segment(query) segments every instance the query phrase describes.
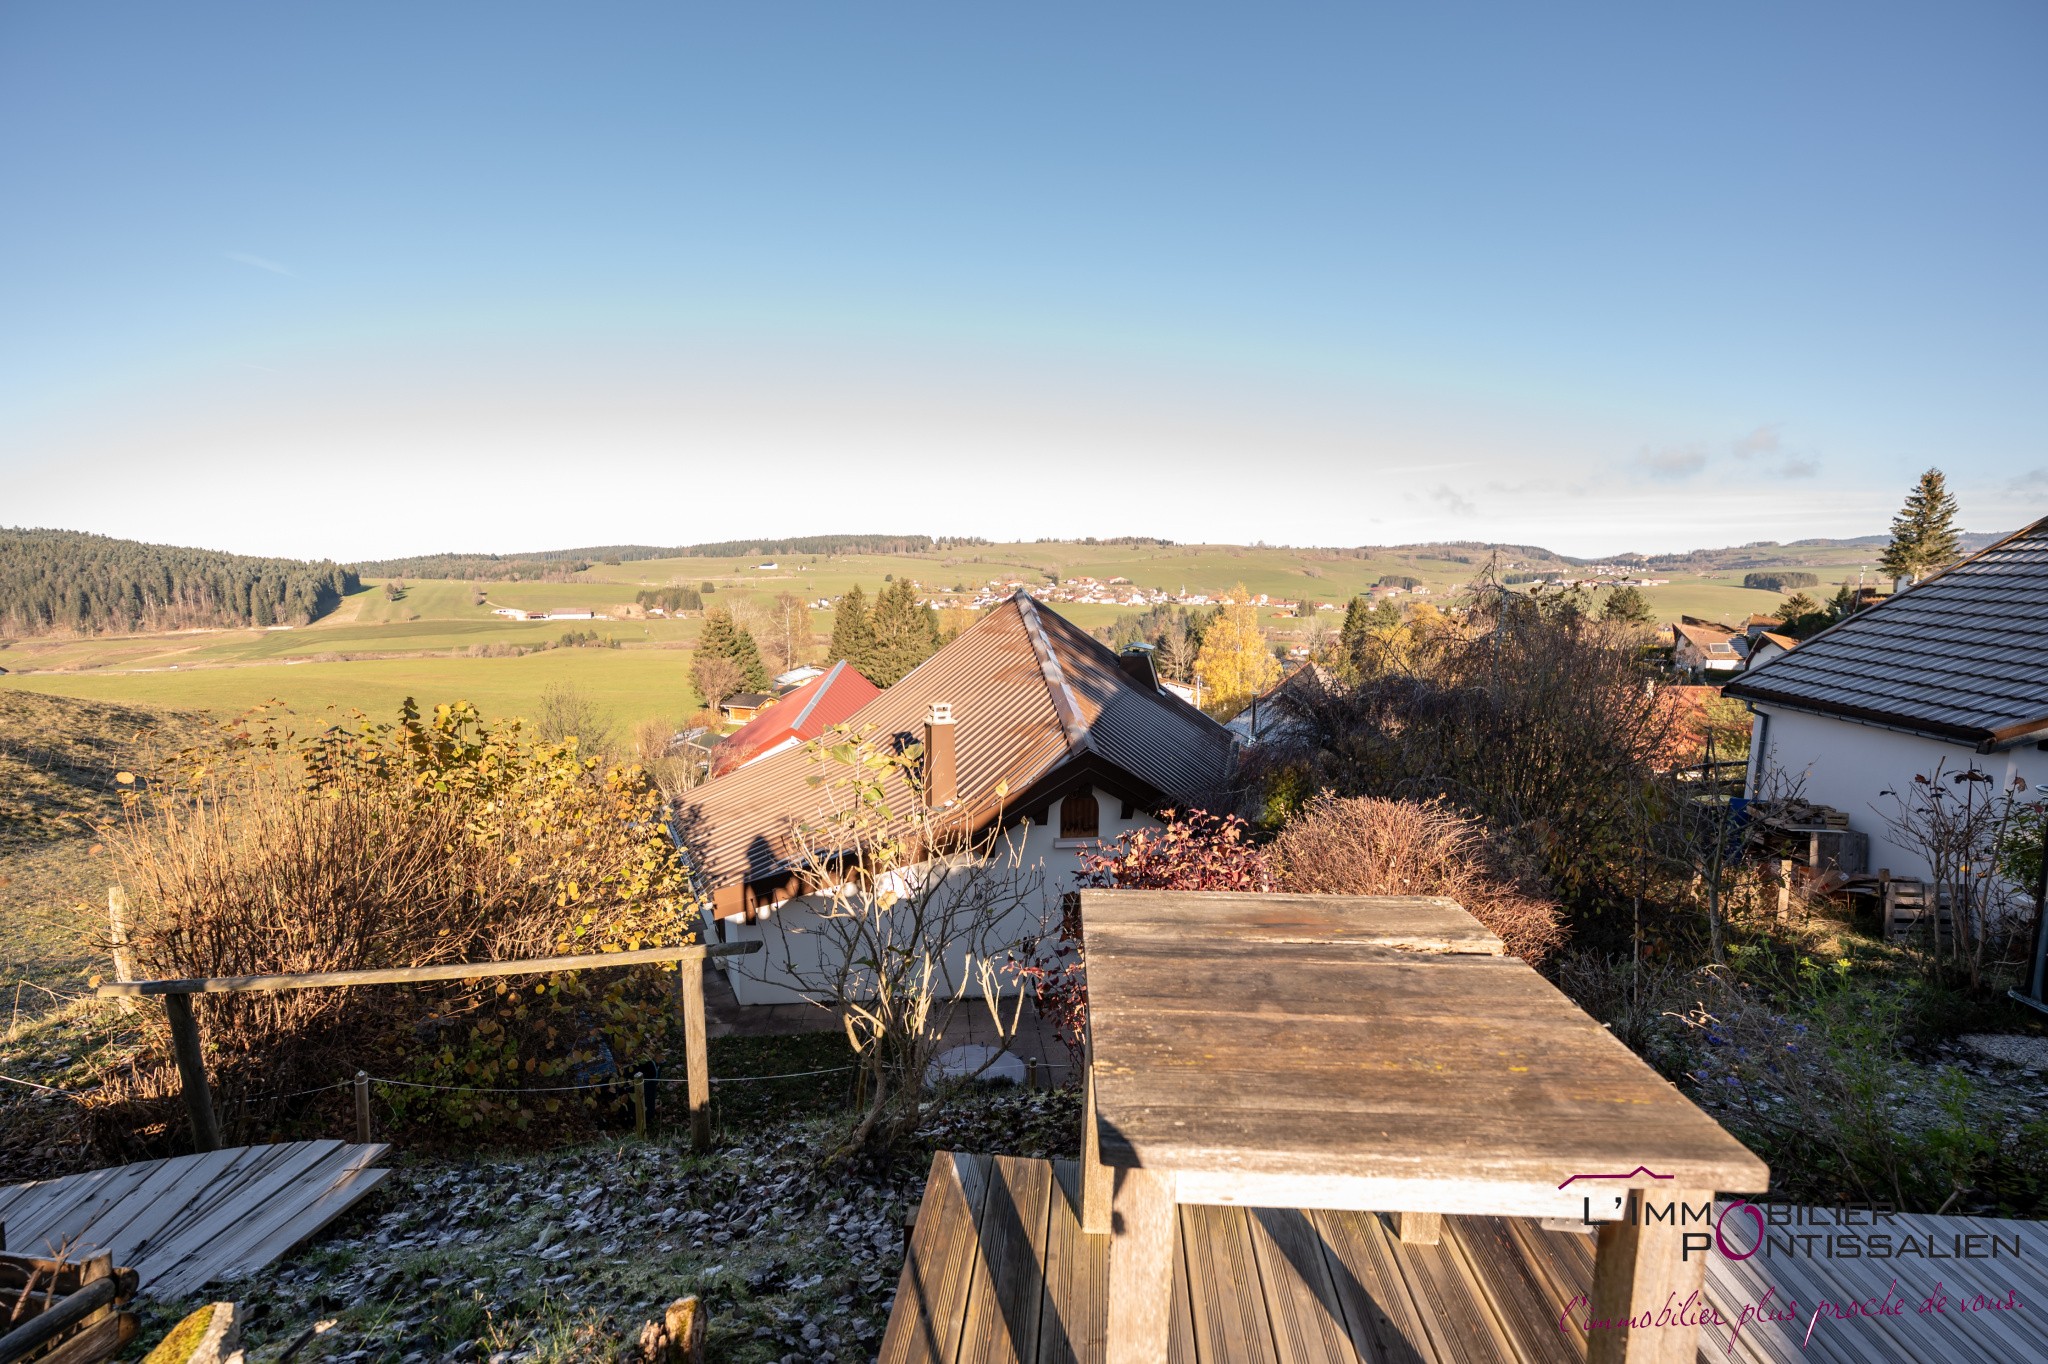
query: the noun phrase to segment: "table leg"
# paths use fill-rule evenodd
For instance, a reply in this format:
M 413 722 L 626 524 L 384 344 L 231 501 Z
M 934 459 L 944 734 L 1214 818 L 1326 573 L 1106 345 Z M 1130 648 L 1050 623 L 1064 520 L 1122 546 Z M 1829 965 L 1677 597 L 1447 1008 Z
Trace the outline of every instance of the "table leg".
M 1172 1308 L 1173 1264 L 1176 1243 L 1174 1181 L 1173 1174 L 1138 1168 L 1115 1169 L 1112 1240 L 1110 1249 L 1105 1364 L 1166 1364 Z
M 1712 1196 L 1657 1190 L 1647 1199 L 1641 1191 L 1631 1196 L 1626 1220 L 1600 1225 L 1589 1314 L 1596 1326 L 1589 1334 L 1588 1364 L 1694 1364 L 1698 1338 L 1697 1325 L 1675 1325 L 1676 1319 L 1695 1320 L 1704 1305 L 1704 1287 L 1710 1243 L 1701 1246 L 1697 1237 L 1711 1234 L 1710 1222 L 1684 1221 L 1684 1208 L 1706 1206 L 1711 1218 Z M 1640 1327 L 1596 1325 L 1645 1317 L 1651 1320 Z M 1690 1234 L 1695 1238 L 1689 1249 L 1684 1238 Z
M 1396 1215 L 1398 1237 L 1401 1242 L 1409 1244 L 1430 1245 L 1439 1244 L 1441 1239 L 1442 1215 L 1438 1213 L 1401 1212 Z
M 1081 1229 L 1087 1234 L 1108 1234 L 1111 1230 L 1112 1170 L 1100 1160 L 1096 1104 L 1091 1052 L 1085 1079 L 1084 1126 L 1081 1160 L 1082 1196 Z

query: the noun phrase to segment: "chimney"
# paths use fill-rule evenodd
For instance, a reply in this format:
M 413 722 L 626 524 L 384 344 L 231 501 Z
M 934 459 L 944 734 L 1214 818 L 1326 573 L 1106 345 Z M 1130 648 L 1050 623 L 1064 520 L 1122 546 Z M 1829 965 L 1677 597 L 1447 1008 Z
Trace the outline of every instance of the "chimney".
M 1158 691 L 1158 684 L 1150 649 L 1140 646 L 1132 646 L 1119 653 L 1118 659 L 1121 670 L 1137 684 L 1150 691 Z
M 950 703 L 933 701 L 925 724 L 924 759 L 925 801 L 931 807 L 952 806 L 958 799 L 954 721 Z

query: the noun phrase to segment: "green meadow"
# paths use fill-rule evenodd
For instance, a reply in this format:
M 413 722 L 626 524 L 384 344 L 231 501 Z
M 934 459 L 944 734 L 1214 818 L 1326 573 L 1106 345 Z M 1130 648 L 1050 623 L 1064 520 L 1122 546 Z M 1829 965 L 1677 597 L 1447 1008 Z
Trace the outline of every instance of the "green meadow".
M 462 698 L 497 716 L 532 715 L 548 686 L 568 683 L 622 727 L 653 717 L 681 720 L 700 707 L 687 679 L 699 619 L 509 620 L 492 609 L 615 611 L 645 588 L 712 585 L 706 605 L 761 605 L 788 591 L 810 602 L 836 597 L 857 583 L 872 595 L 888 577 L 907 577 L 941 593 L 1014 577 L 1038 587 L 1069 577 L 1127 578 L 1142 586 L 1217 596 L 1237 584 L 1279 600 L 1344 601 L 1389 575 L 1418 578 L 1441 602 L 1485 569 L 1490 555 L 1467 547 L 1423 546 L 1370 551 L 1281 549 L 1258 546 L 1152 546 L 1024 543 L 938 549 L 917 554 L 676 558 L 596 565 L 558 581 L 411 580 L 394 600 L 376 579 L 310 627 L 0 641 L 0 687 L 230 714 L 273 699 L 308 714 L 331 706 L 388 715 L 406 695 L 428 704 Z M 1661 618 L 1687 614 L 1735 623 L 1776 606 L 1780 595 L 1743 588 L 1735 550 L 1706 573 L 1665 572 L 1671 583 L 1646 592 Z M 1801 565 L 1822 576 L 1821 596 L 1873 555 L 1869 549 L 1841 547 L 1806 551 Z M 1127 608 L 1059 603 L 1052 607 L 1086 629 L 1106 626 Z M 1503 550 L 1499 571 L 1571 571 L 1549 555 L 1520 558 Z M 548 647 L 568 632 L 593 633 L 618 648 Z M 1267 612 L 1265 621 L 1277 639 L 1301 636 L 1307 623 Z M 831 629 L 829 609 L 811 616 L 819 656 Z

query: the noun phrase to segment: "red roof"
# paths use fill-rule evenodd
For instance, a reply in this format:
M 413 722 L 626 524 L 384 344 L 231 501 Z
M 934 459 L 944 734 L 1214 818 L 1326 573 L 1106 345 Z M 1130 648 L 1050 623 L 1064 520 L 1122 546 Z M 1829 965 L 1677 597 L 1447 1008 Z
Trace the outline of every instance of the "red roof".
M 831 726 L 841 723 L 880 694 L 880 690 L 843 659 L 833 664 L 826 672 L 808 682 L 764 710 L 718 744 L 713 757 L 713 776 L 723 775 L 792 738 L 803 743 L 817 737 Z

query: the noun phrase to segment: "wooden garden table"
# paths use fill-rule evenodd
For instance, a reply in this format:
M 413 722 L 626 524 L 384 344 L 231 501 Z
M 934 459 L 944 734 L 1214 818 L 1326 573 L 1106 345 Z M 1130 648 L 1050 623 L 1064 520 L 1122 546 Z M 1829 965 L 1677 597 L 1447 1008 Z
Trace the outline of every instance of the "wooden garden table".
M 1590 1316 L 1619 1321 L 1703 1293 L 1714 1194 L 1764 1192 L 1767 1166 L 1450 900 L 1085 890 L 1081 897 L 1090 1002 L 1091 1059 L 1084 1157 L 1084 1228 L 1112 1233 L 1107 1354 L 1110 1364 L 1162 1364 L 1167 1355 L 1176 1203 L 1378 1211 L 1396 1214 L 1403 1240 L 1434 1242 L 1444 1213 L 1600 1220 Z M 1592 1331 L 1593 1363 L 1694 1360 L 1695 1328 L 1657 1327 Z

